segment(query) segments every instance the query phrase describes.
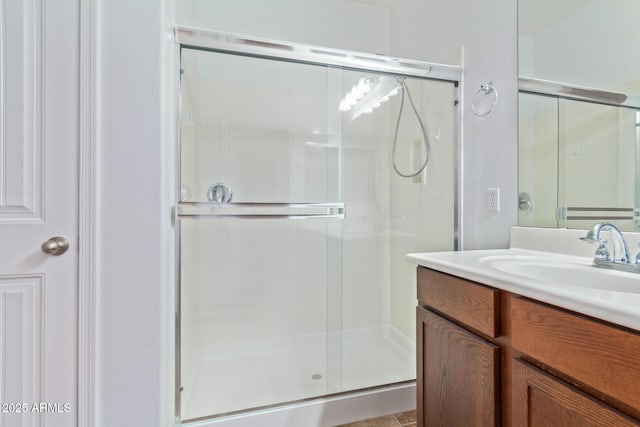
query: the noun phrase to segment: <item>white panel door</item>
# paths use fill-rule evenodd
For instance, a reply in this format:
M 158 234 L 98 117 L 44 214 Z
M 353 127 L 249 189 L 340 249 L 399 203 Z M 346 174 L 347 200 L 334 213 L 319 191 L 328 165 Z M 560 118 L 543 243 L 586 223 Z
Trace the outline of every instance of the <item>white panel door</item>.
M 0 383 L 0 427 L 21 426 L 72 427 L 77 425 L 77 270 L 78 255 L 77 197 L 78 99 L 78 56 L 79 8 L 77 0 L 0 0 Z M 44 254 L 41 244 L 55 235 L 68 239 L 69 249 L 62 255 Z

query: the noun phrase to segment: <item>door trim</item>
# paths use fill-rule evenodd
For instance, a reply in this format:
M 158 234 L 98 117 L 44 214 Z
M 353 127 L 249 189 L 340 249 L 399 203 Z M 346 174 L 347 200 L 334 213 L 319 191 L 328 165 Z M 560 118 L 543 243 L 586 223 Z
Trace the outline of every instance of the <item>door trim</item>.
M 79 103 L 79 136 L 78 159 L 79 201 L 78 224 L 79 230 L 78 287 L 78 353 L 77 418 L 78 426 L 93 427 L 96 423 L 96 383 L 95 378 L 96 356 L 96 298 L 97 286 L 96 273 L 97 231 L 97 153 L 98 143 L 97 130 L 98 76 L 97 61 L 99 50 L 97 37 L 99 21 L 97 0 L 84 0 L 80 2 Z

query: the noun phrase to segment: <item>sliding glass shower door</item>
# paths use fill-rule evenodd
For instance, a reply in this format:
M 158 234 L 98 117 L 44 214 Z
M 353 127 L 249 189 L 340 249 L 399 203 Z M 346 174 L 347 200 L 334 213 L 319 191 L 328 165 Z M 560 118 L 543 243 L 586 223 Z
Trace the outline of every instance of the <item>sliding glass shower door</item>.
M 195 50 L 182 49 L 182 59 L 180 169 L 181 191 L 179 209 L 181 241 L 181 351 L 182 419 L 191 419 L 329 394 L 340 381 L 341 367 L 329 355 L 340 355 L 341 340 L 329 338 L 341 328 L 341 272 L 342 254 L 341 123 L 339 110 L 340 71 L 331 68 Z
M 454 250 L 457 140 L 456 123 L 457 87 L 454 81 L 435 79 L 437 65 L 414 69 L 411 75 L 397 74 L 415 63 L 372 57 L 363 67 L 364 56 L 306 48 L 307 56 L 288 61 L 290 53 L 301 46 L 278 45 L 279 58 L 256 56 L 255 46 L 265 47 L 265 43 L 241 39 L 242 53 L 181 47 L 180 190 L 177 207 L 180 248 L 178 386 L 180 418 L 187 421 L 390 384 L 407 383 L 415 380 L 415 267 L 404 260 L 407 252 Z M 350 56 L 357 69 L 327 61 L 328 65 L 310 61 L 319 55 Z M 393 67 L 394 75 L 383 71 Z

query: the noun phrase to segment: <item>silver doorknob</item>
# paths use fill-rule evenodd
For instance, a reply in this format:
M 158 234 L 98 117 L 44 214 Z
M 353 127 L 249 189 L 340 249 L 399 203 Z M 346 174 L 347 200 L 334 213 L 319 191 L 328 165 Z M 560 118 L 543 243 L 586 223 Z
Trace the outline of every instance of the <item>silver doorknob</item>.
M 64 237 L 56 236 L 44 242 L 41 246 L 42 252 L 49 255 L 53 255 L 57 256 L 61 255 L 66 252 L 69 247 L 69 242 Z

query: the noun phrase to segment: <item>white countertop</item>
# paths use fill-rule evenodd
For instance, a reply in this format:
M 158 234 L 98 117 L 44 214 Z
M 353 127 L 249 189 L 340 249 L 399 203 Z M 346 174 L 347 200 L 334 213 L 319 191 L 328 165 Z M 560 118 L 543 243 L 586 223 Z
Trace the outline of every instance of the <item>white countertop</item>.
M 467 279 L 584 314 L 600 319 L 640 331 L 640 274 L 598 270 L 592 273 L 606 282 L 615 282 L 617 276 L 634 286 L 634 279 L 638 281 L 637 293 L 632 285 L 632 290 L 616 291 L 590 286 L 568 285 L 566 279 L 555 279 L 548 274 L 544 279 L 536 279 L 523 275 L 506 272 L 492 266 L 491 260 L 510 259 L 531 259 L 548 261 L 557 265 L 573 265 L 579 274 L 590 274 L 592 258 L 523 249 L 514 248 L 510 249 L 476 250 L 469 251 L 417 253 L 406 255 L 409 261 L 425 267 Z

